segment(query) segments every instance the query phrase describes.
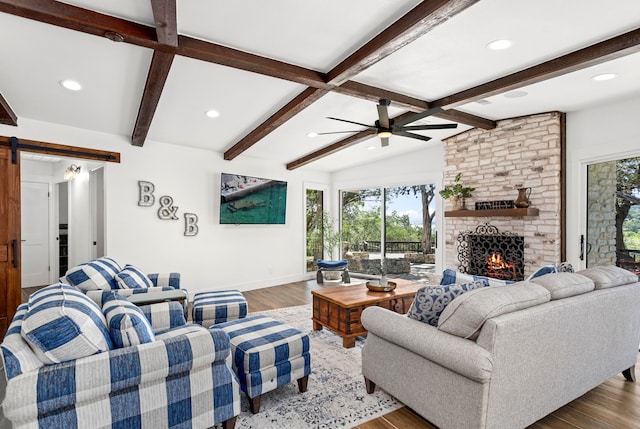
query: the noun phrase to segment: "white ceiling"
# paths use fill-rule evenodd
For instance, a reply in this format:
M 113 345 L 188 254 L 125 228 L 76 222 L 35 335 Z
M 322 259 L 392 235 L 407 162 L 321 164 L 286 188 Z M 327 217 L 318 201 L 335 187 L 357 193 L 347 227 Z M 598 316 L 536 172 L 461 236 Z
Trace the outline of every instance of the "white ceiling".
M 538 0 L 534 1 L 482 0 L 350 79 L 354 81 L 429 101 L 438 99 L 569 53 L 640 27 L 640 0 L 616 0 L 604 8 L 601 2 L 578 0 Z M 153 52 L 149 49 L 46 24 L 0 12 L 0 59 L 0 92 L 20 119 L 26 118 L 128 136 L 132 134 Z M 318 0 L 314 1 L 284 0 L 259 1 L 190 0 L 177 2 L 178 33 L 325 73 L 421 2 L 413 0 Z M 146 139 L 205 149 L 223 153 L 307 88 L 301 84 L 176 55 Z M 555 110 L 571 112 L 616 99 L 640 95 L 640 51 L 615 60 L 521 88 L 529 94 L 521 98 L 509 98 L 501 94 L 485 97 L 489 104 L 472 101 L 455 109 L 493 120 Z M 360 127 L 327 119 L 327 115 L 372 125 L 377 118 L 375 102 L 329 92 L 240 155 L 286 164 L 348 136 L 344 133 L 308 138 L 307 133 L 356 130 Z M 422 131 L 433 138 L 429 143 L 392 135 L 390 147 L 380 148 L 377 136 L 302 167 L 322 171 L 334 171 L 439 144 L 441 139 L 470 128 L 462 123 L 457 130 Z M 154 20 L 150 0 L 80 0 L 64 2 L 154 27 Z M 501 51 L 487 50 L 487 42 L 505 38 L 513 41 L 512 48 Z M 71 92 L 58 85 L 62 79 L 74 79 L 83 84 L 83 91 Z M 594 82 L 590 77 L 607 72 L 619 75 L 614 81 Z M 210 119 L 203 114 L 211 108 L 220 111 L 220 118 Z M 390 116 L 405 112 L 391 105 Z M 431 123 L 447 123 L 433 116 L 426 119 Z

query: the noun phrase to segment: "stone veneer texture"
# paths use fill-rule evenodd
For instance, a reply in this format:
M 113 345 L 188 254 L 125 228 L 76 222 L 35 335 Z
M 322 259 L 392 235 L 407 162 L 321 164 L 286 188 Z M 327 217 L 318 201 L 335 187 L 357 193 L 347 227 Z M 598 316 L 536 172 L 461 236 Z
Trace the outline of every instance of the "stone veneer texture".
M 525 278 L 541 265 L 561 262 L 561 164 L 562 114 L 556 111 L 525 117 L 521 117 L 499 121 L 497 128 L 490 130 L 473 129 L 444 140 L 445 148 L 445 185 L 451 184 L 457 173 L 462 172 L 462 185 L 476 187 L 472 197 L 467 199 L 467 207 L 473 210 L 475 201 L 515 200 L 521 187 L 531 187 L 531 207 L 539 209 L 539 216 L 515 217 L 445 217 L 445 267 L 457 269 L 459 264 L 457 250 L 457 238 L 460 231 L 475 230 L 478 225 L 488 223 L 498 228 L 500 232 L 513 232 L 525 237 Z M 445 210 L 452 210 L 451 202 L 445 201 Z
M 610 265 L 616 265 L 616 192 L 617 188 L 616 161 L 612 161 L 588 165 L 588 201 L 587 244 L 585 249 L 587 260 L 587 267 Z

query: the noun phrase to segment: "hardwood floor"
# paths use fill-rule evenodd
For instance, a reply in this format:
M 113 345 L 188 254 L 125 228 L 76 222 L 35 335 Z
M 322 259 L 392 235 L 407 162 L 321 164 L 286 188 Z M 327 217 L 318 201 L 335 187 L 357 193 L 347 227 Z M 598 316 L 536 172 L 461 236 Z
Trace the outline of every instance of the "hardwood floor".
M 619 374 L 527 428 L 529 429 L 640 429 L 640 384 L 628 382 Z M 315 280 L 310 280 L 243 292 L 248 301 L 249 311 L 260 311 L 307 304 L 312 304 L 311 290 L 335 286 L 329 282 L 319 286 Z M 409 409 L 405 407 L 360 425 L 355 429 L 438 429 Z M 637 367 L 640 371 L 640 358 Z

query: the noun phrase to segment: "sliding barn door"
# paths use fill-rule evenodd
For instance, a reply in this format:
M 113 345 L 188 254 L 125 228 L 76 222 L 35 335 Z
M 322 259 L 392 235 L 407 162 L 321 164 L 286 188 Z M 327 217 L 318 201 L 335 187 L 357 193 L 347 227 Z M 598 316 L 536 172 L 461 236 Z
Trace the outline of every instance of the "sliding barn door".
M 0 147 L 0 338 L 4 336 L 17 307 L 21 303 L 20 250 L 21 239 L 20 234 L 20 182 L 19 155 L 13 165 L 10 148 Z

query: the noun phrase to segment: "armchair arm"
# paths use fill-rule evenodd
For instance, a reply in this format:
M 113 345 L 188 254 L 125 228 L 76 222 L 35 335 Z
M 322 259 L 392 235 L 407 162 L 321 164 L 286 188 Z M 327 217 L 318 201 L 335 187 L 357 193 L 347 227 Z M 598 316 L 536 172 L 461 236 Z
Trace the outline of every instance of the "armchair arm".
M 489 352 L 472 341 L 440 331 L 435 327 L 400 314 L 378 307 L 368 307 L 363 312 L 361 318 L 363 326 L 371 333 L 383 339 L 413 352 L 439 365 L 466 377 L 482 383 L 489 381 L 492 373 L 492 357 Z
M 196 368 L 204 367 L 218 361 L 222 363 L 230 353 L 229 335 L 219 330 L 211 331 L 197 325 L 185 325 L 160 335 L 155 342 L 118 349 L 63 363 L 44 366 L 38 370 L 33 370 L 10 379 L 6 389 L 7 393 L 3 406 L 5 416 L 13 421 L 27 421 L 37 419 L 39 415 L 44 414 L 80 403 L 102 400 L 109 397 L 110 393 L 156 382 L 164 382 L 167 377 L 188 372 Z
M 186 323 L 183 306 L 177 301 L 166 301 L 164 302 L 139 306 L 139 308 L 144 314 L 151 324 L 153 331 L 157 334 L 173 328 L 185 325 Z
M 158 286 L 160 287 L 165 286 L 172 287 L 176 289 L 180 289 L 180 273 L 174 272 L 167 273 L 158 273 L 146 274 L 151 281 L 154 286 Z

